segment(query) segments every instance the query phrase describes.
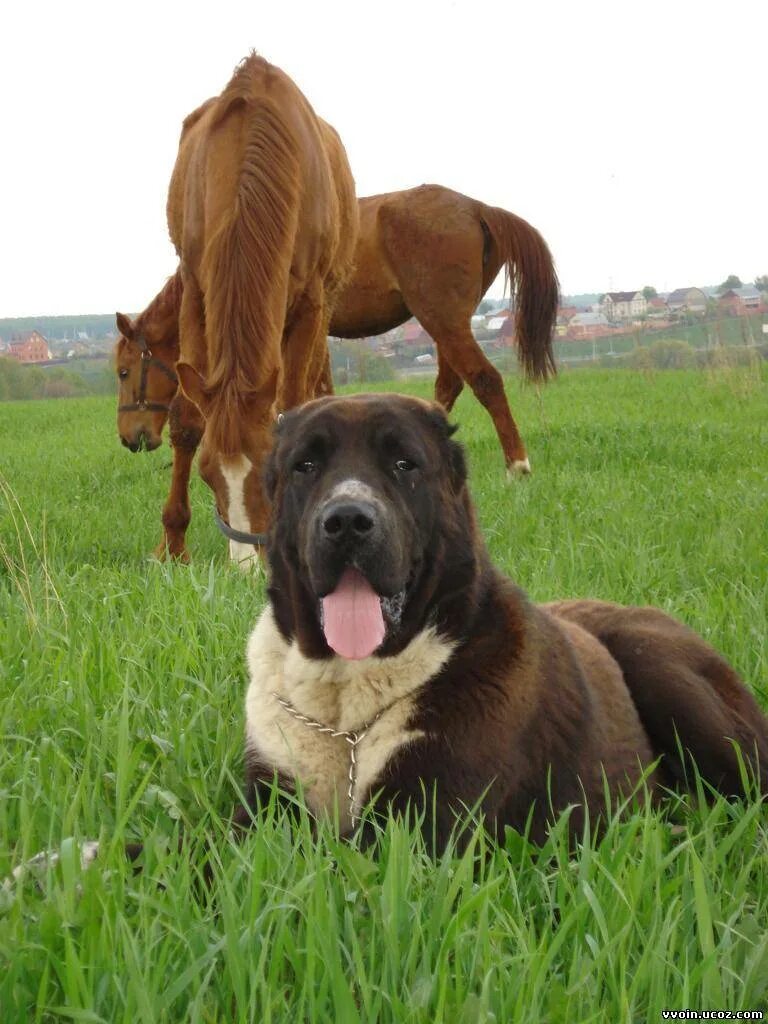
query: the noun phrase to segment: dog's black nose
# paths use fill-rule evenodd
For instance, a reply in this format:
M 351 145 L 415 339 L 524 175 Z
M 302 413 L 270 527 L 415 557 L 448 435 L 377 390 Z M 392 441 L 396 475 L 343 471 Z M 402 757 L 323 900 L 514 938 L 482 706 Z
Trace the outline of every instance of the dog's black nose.
M 362 501 L 353 502 L 347 501 L 339 501 L 331 504 L 324 509 L 321 522 L 322 532 L 329 539 L 333 541 L 340 541 L 350 539 L 363 540 L 373 531 L 376 524 L 376 511 L 373 505 Z

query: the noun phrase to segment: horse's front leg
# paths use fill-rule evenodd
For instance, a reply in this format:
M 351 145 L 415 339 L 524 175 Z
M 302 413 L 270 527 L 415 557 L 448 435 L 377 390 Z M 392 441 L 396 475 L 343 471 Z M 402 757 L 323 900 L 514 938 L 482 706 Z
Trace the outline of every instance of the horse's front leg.
M 172 401 L 170 413 L 170 440 L 173 450 L 173 464 L 171 486 L 162 514 L 162 520 L 164 532 L 163 539 L 154 553 L 159 559 L 174 558 L 187 562 L 189 557 L 185 542 L 186 531 L 191 518 L 191 510 L 189 498 L 189 480 L 194 457 L 203 435 L 204 420 L 197 407 L 180 390 Z

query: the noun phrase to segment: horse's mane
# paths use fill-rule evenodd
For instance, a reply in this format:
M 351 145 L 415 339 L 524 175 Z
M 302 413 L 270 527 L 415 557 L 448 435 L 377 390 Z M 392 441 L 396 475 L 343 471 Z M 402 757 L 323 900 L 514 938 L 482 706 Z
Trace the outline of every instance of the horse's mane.
M 240 155 L 239 176 L 229 218 L 207 242 L 202 267 L 205 281 L 208 370 L 206 389 L 211 405 L 207 429 L 210 444 L 227 454 L 238 450 L 248 403 L 269 384 L 279 367 L 289 277 L 300 197 L 300 158 L 297 140 L 292 127 L 296 108 L 279 84 L 283 73 L 253 53 L 239 65 L 212 112 L 208 144 L 216 127 L 232 116 L 242 117 L 244 146 Z M 222 159 L 221 148 L 208 155 Z
M 141 331 L 147 324 L 157 320 L 168 319 L 172 321 L 178 320 L 183 289 L 180 270 L 178 270 L 168 279 L 161 290 L 152 300 L 143 312 L 138 315 L 135 324 L 137 331 Z
M 178 343 L 178 321 L 183 287 L 180 270 L 178 269 L 166 282 L 161 290 L 135 319 L 133 326 L 135 334 L 142 334 L 149 323 L 156 324 L 163 334 L 160 340 L 155 340 L 154 344 Z M 113 358 L 115 362 L 133 343 L 121 334 L 118 338 L 113 351 Z M 163 330 L 164 321 L 168 326 Z
M 202 117 L 212 104 L 216 102 L 219 97 L 212 97 L 205 101 L 193 111 L 185 117 L 182 123 L 181 138 L 183 139 L 185 135 Z

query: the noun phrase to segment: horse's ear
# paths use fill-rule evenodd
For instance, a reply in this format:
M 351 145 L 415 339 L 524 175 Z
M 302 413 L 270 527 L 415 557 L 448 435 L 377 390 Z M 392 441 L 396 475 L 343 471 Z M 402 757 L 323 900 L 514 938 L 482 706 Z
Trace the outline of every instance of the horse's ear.
M 126 314 L 117 311 L 116 316 L 116 325 L 119 332 L 129 340 L 134 340 L 134 327 L 132 321 Z
M 195 367 L 185 362 L 178 362 L 175 367 L 181 388 L 187 398 L 195 404 L 205 416 L 210 402 L 205 390 L 205 384 L 202 376 Z

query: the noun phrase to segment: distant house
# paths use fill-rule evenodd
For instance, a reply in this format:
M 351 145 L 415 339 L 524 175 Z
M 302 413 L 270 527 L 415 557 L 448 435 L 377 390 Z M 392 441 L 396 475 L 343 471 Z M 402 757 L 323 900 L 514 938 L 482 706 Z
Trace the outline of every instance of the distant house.
M 600 311 L 610 322 L 629 321 L 647 315 L 647 300 L 641 291 L 633 292 L 624 292 L 612 292 L 606 293 L 600 305 Z
M 666 316 L 669 309 L 667 300 L 661 297 L 657 296 L 648 300 L 648 317 L 659 318 Z
M 410 345 L 428 344 L 431 340 L 424 330 L 419 322 L 414 318 L 412 318 L 403 325 L 403 343 Z
M 737 288 L 729 289 L 718 298 L 718 306 L 721 310 L 730 312 L 735 315 L 742 315 L 763 311 L 762 296 L 758 289 L 753 286 L 744 286 Z
M 515 314 L 508 310 L 504 312 L 507 314 L 500 328 L 498 336 L 498 344 L 503 347 L 511 347 L 516 344 L 515 321 Z
M 15 337 L 11 340 L 7 355 L 19 362 L 25 364 L 49 362 L 53 357 L 46 339 L 38 331 L 34 330 L 23 335 Z
M 584 311 L 584 307 L 572 306 L 560 306 L 557 311 L 557 321 L 558 325 L 567 325 L 573 317 L 579 313 Z
M 677 288 L 667 296 L 667 306 L 671 312 L 688 312 L 698 314 L 706 313 L 707 306 L 707 296 L 702 290 L 694 287 Z
M 582 312 L 573 316 L 568 325 L 567 338 L 573 339 L 598 337 L 615 333 L 605 314 L 598 312 Z
M 555 337 L 562 338 L 567 335 L 568 328 L 571 318 L 581 312 L 587 311 L 583 307 L 573 306 L 560 306 L 557 311 L 555 329 Z

